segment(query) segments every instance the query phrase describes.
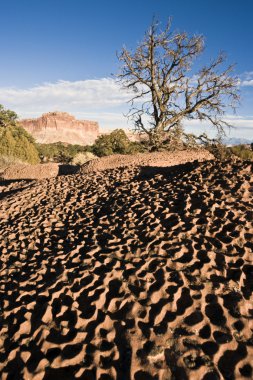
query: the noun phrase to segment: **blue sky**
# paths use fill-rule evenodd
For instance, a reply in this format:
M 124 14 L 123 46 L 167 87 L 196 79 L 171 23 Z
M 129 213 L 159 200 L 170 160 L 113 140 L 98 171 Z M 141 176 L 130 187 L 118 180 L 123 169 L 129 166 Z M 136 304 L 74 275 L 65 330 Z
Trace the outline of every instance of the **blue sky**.
M 1 48 L 0 71 L 0 103 L 14 110 L 22 117 L 38 116 L 43 112 L 59 110 L 73 113 L 76 117 L 98 120 L 102 128 L 125 127 L 127 122 L 122 114 L 127 110 L 126 102 L 127 96 L 119 90 L 111 78 L 111 73 L 117 73 L 119 67 L 116 55 L 124 43 L 128 48 L 135 48 L 137 43 L 141 40 L 154 15 L 164 24 L 170 15 L 173 19 L 173 29 L 182 30 L 192 34 L 196 33 L 205 35 L 206 49 L 198 63 L 200 65 L 215 57 L 221 50 L 226 51 L 229 63 L 236 63 L 236 73 L 241 79 L 241 89 L 242 99 L 236 118 L 229 113 L 226 117 L 232 119 L 237 128 L 229 134 L 253 139 L 253 28 L 252 24 L 253 0 L 236 1 L 232 0 L 190 0 L 130 0 L 126 1 L 100 0 L 0 0 L 1 21 L 0 26 L 0 44 Z M 201 129 L 198 122 L 190 127 Z

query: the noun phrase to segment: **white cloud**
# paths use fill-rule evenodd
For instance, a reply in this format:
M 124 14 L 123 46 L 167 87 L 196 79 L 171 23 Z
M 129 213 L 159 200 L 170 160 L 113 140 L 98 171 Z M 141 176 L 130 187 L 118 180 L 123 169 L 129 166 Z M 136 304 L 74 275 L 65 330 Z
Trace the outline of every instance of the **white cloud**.
M 242 117 L 239 116 L 235 118 L 227 117 L 226 116 L 225 121 L 232 125 L 237 129 L 243 128 L 244 129 L 251 129 L 253 134 L 253 120 L 252 116 L 251 118 Z
M 226 135 L 229 137 L 236 137 L 245 138 L 253 141 L 253 117 L 245 117 L 238 115 L 227 115 L 223 120 L 233 126 L 232 128 L 225 128 Z M 215 137 L 217 133 L 216 129 L 211 126 L 207 121 L 202 122 L 198 120 L 185 120 L 184 125 L 186 132 L 194 132 L 195 134 L 206 133 L 211 137 Z
M 119 84 L 114 79 L 108 78 L 97 79 L 78 81 L 73 82 L 61 80 L 55 83 L 46 83 L 26 89 L 10 88 L 0 88 L 0 103 L 6 107 L 14 110 L 22 118 L 27 118 L 40 116 L 43 113 L 56 110 L 68 112 L 80 119 L 88 119 L 98 121 L 102 129 L 128 128 L 132 127 L 123 114 L 126 114 L 129 108 L 127 102 L 133 94 L 121 89 Z M 235 136 L 241 134 L 253 137 L 253 117 L 245 117 L 237 115 L 227 115 L 226 120 L 237 127 L 231 130 L 230 134 Z M 208 124 L 193 120 L 184 122 L 186 129 L 198 133 L 207 132 L 213 129 Z M 253 71 L 244 75 L 244 81 L 253 81 Z
M 251 86 L 249 87 L 253 86 L 253 79 L 249 80 L 245 80 L 240 83 L 241 86 L 246 86 L 248 87 Z
M 249 80 L 253 78 L 253 71 L 246 71 L 248 72 L 244 72 L 243 77 L 244 75 L 245 80 Z
M 249 87 L 253 86 L 253 71 L 248 71 L 250 72 L 246 72 L 241 75 L 240 84 L 240 86 L 245 87 Z
M 101 79 L 87 80 L 71 82 L 61 80 L 55 83 L 46 83 L 28 89 L 6 88 L 0 88 L 0 96 L 1 102 L 8 105 L 12 105 L 12 109 L 19 108 L 22 114 L 30 113 L 32 115 L 46 109 L 55 109 L 56 107 L 72 109 L 73 111 L 92 109 L 96 109 L 102 107 L 113 107 L 121 105 L 129 99 L 130 95 L 126 90 L 122 90 L 119 85 L 115 80 L 108 78 L 103 78 Z

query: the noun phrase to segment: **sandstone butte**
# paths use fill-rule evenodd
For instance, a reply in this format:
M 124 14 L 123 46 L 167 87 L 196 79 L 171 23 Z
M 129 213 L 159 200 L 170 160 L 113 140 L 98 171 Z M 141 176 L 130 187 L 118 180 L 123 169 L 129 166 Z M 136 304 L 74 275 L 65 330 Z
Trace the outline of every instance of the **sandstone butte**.
M 32 135 L 38 143 L 50 143 L 61 142 L 71 144 L 88 145 L 93 144 L 96 139 L 99 135 L 99 125 L 96 121 L 78 120 L 73 116 L 65 112 L 60 112 L 56 111 L 43 114 L 40 118 L 24 119 L 20 121 L 20 125 Z

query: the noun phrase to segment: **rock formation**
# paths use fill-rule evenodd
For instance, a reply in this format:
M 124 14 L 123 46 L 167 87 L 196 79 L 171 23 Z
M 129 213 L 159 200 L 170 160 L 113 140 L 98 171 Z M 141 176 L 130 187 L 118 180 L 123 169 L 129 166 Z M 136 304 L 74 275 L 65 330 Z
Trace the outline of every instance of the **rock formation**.
M 99 134 L 99 126 L 97 122 L 84 120 L 78 120 L 73 116 L 65 112 L 50 112 L 44 114 L 38 118 L 21 120 L 20 122 L 21 126 L 27 130 L 35 139 L 38 143 L 49 143 L 62 142 L 72 144 L 86 145 L 93 144 Z

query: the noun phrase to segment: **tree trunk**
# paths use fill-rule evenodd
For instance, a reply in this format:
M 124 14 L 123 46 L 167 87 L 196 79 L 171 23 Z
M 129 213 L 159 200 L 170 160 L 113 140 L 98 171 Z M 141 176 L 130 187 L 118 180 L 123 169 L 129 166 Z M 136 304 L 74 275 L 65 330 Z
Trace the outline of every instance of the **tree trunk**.
M 151 147 L 151 151 L 158 151 L 161 147 L 163 141 L 163 137 L 164 137 L 160 130 L 156 129 L 155 128 L 149 136 L 149 139 Z

